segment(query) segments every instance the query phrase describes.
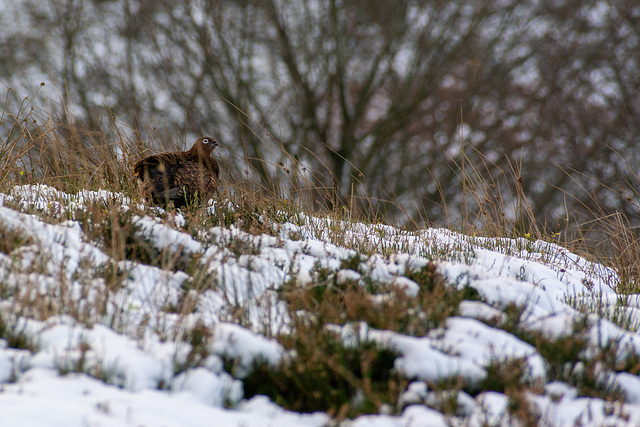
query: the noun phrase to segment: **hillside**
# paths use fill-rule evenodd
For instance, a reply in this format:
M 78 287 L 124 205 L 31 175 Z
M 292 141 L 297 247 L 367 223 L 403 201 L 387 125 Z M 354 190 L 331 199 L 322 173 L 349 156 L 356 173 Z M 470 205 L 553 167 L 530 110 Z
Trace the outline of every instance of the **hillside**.
M 589 261 L 553 243 L 526 239 L 489 238 L 463 235 L 441 228 L 411 232 L 380 224 L 350 222 L 345 218 L 312 216 L 295 207 L 259 207 L 219 201 L 200 211 L 179 213 L 141 206 L 121 193 L 85 191 L 70 195 L 43 185 L 24 185 L 0 195 L 0 426 L 60 426 L 322 426 L 334 423 L 356 426 L 537 425 L 640 425 L 640 339 L 637 295 L 616 294 L 619 278 L 614 270 Z

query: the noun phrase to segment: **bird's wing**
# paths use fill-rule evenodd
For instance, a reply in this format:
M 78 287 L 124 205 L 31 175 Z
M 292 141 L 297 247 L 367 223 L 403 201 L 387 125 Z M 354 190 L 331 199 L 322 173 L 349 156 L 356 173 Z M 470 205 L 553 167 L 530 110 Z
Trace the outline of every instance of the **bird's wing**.
M 183 164 L 181 168 L 177 169 L 175 175 L 175 185 L 184 188 L 184 196 L 189 197 L 193 197 L 197 192 L 201 195 L 211 194 L 215 193 L 215 189 L 217 182 L 217 174 L 213 175 L 209 169 L 199 161 L 188 161 Z
M 156 179 L 168 173 L 172 170 L 182 167 L 185 161 L 183 153 L 162 153 L 164 154 L 153 155 L 143 159 L 134 165 L 134 175 L 143 180 L 147 177 L 151 179 Z

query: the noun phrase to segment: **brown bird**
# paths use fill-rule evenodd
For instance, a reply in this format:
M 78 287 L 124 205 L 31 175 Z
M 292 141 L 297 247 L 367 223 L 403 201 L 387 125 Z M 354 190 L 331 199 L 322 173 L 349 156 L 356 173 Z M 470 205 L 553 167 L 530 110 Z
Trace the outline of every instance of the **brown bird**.
M 142 181 L 141 190 L 142 195 L 146 200 L 165 207 L 171 202 L 177 208 L 200 201 L 206 200 L 217 191 L 219 172 L 219 165 L 211 156 L 211 152 L 218 144 L 215 139 L 208 137 L 200 137 L 187 152 L 170 152 L 150 156 L 136 163 L 133 169 L 135 175 Z

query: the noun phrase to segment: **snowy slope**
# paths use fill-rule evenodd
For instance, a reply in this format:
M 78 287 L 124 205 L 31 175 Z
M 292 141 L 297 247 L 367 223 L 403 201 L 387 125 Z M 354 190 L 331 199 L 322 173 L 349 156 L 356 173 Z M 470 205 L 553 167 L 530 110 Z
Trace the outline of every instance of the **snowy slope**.
M 132 260 L 115 260 L 104 251 L 103 242 L 88 240 L 77 218 L 88 203 L 104 202 L 124 212 L 135 208 L 125 196 L 104 192 L 61 193 L 46 186 L 22 186 L 0 196 L 0 231 L 3 239 L 24 240 L 0 255 L 0 426 L 112 426 L 133 425 L 162 426 L 324 426 L 332 420 L 325 412 L 305 414 L 284 410 L 264 396 L 244 398 L 243 379 L 259 359 L 276 368 L 288 352 L 273 336 L 287 334 L 292 322 L 277 290 L 294 279 L 298 287 L 313 284 L 322 269 L 339 283 L 349 281 L 397 287 L 410 296 L 419 294 L 421 285 L 409 274 L 433 264 L 451 289 L 473 288 L 479 297 L 461 302 L 455 314 L 420 337 L 389 330 L 377 330 L 362 322 L 325 325 L 348 346 L 366 342 L 397 352 L 393 370 L 410 380 L 398 407 L 343 422 L 357 426 L 509 425 L 515 421 L 508 411 L 511 394 L 478 388 L 492 378 L 495 366 L 517 360 L 530 387 L 522 393 L 542 424 L 551 425 L 640 425 L 640 382 L 636 360 L 640 350 L 637 294 L 621 300 L 614 290 L 618 280 L 615 272 L 546 242 L 465 236 L 441 228 L 411 233 L 383 225 L 354 224 L 300 214 L 274 225 L 275 233 L 252 235 L 234 226 L 210 228 L 187 234 L 181 214 L 162 222 L 152 210 L 130 215 L 137 234 L 155 248 L 183 260 L 197 260 L 205 288 L 196 292 L 188 286 L 196 279 L 188 269 L 164 269 Z M 596 383 L 622 393 L 617 401 L 581 392 L 577 384 L 553 380 L 551 358 L 525 336 L 557 343 L 575 337 L 577 324 L 584 324 L 585 345 L 578 363 L 563 369 L 585 370 L 607 350 L 612 363 L 594 363 Z M 199 325 L 212 332 L 207 353 L 197 368 L 191 367 L 193 343 L 178 337 Z M 465 387 L 455 395 L 456 413 L 444 413 L 437 401 L 442 397 L 432 386 L 457 377 Z M 185 315 L 167 310 L 193 294 L 194 308 Z M 108 271 L 123 273 L 118 288 L 109 289 Z M 343 266 L 358 255 L 357 269 Z M 512 323 L 514 306 L 518 309 L 517 326 Z M 237 309 L 243 310 L 242 322 L 237 322 Z M 348 248 L 334 244 L 347 241 Z

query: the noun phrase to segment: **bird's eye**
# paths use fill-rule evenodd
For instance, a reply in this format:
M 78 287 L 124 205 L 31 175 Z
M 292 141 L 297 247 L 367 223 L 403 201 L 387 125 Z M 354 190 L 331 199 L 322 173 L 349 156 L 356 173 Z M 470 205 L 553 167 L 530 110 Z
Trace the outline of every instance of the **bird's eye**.
M 205 144 L 209 144 L 210 142 L 211 141 L 207 138 L 204 138 L 202 142 Z

